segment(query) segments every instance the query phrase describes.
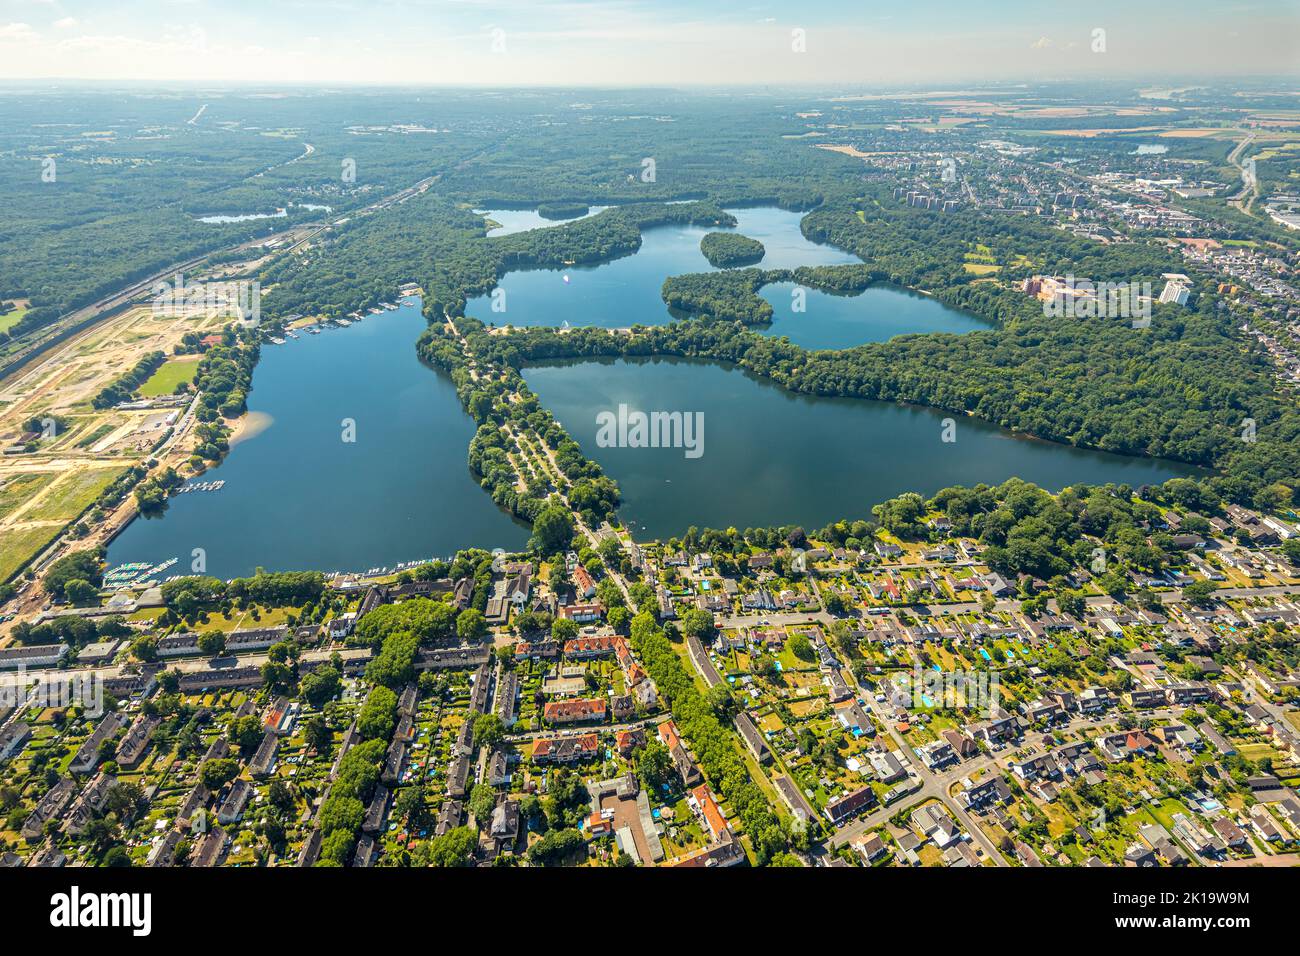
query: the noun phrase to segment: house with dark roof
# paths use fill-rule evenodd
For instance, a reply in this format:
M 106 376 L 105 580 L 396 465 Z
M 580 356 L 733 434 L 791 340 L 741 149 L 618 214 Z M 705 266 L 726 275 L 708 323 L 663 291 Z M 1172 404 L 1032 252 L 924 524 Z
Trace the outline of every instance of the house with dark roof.
M 1123 695 L 1129 706 L 1135 709 L 1146 709 L 1162 707 L 1167 704 L 1167 698 L 1163 688 L 1134 688 Z
M 275 730 L 268 730 L 264 736 L 248 767 L 250 773 L 255 777 L 264 777 L 269 775 L 273 768 L 280 738 Z
M 379 846 L 373 837 L 369 834 L 363 833 L 357 842 L 351 864 L 353 868 L 368 868 L 373 866 L 379 854 Z
M 746 861 L 745 853 L 730 831 L 726 831 L 724 839 L 709 846 L 690 852 L 672 862 L 672 867 L 689 868 L 716 868 L 740 865 Z
M 692 787 L 701 782 L 703 778 L 701 773 L 688 752 L 680 741 L 670 748 L 670 754 L 685 786 Z
M 441 670 L 477 667 L 487 663 L 491 657 L 491 648 L 483 643 L 474 645 L 453 647 L 422 647 L 417 651 L 416 662 L 416 670 Z
M 377 833 L 382 829 L 388 809 L 390 794 L 389 789 L 381 784 L 376 786 L 363 819 L 362 828 L 363 832 L 373 834 Z
M 135 720 L 117 748 L 114 759 L 122 768 L 133 769 L 141 761 L 147 749 L 151 737 L 161 723 L 161 717 L 141 714 Z
M 967 778 L 963 782 L 963 788 L 958 795 L 958 799 L 966 808 L 979 810 L 991 804 L 1003 805 L 1012 799 L 1012 793 L 1008 784 L 1001 774 L 996 774 L 975 782 Z
M 518 836 L 520 829 L 520 820 L 519 803 L 511 799 L 503 799 L 493 809 L 488 826 L 488 831 L 499 852 L 513 845 Z
M 0 669 L 34 668 L 51 667 L 59 663 L 71 648 L 67 643 L 16 645 L 0 649 Z
M 198 814 L 204 813 L 213 794 L 199 781 L 191 790 L 177 811 L 176 825 L 188 828 Z
M 771 753 L 762 734 L 747 713 L 741 711 L 736 714 L 734 720 L 735 726 L 750 752 L 760 764 L 768 762 L 771 758 Z
M 77 784 L 72 777 L 62 777 L 40 799 L 24 821 L 20 832 L 24 839 L 33 840 L 37 838 L 43 833 L 48 822 L 56 819 L 62 814 L 77 792 Z
M 381 775 L 381 779 L 385 784 L 392 785 L 400 782 L 407 756 L 408 744 L 402 740 L 394 739 L 387 750 L 385 761 Z
M 146 858 L 146 865 L 150 867 L 167 867 L 173 865 L 177 849 L 184 834 L 180 829 L 172 828 L 160 839 L 153 844 Z
M 127 724 L 126 718 L 117 711 L 106 714 L 92 733 L 79 747 L 69 766 L 70 772 L 82 774 L 88 773 L 96 767 L 100 760 L 100 749 L 104 742 L 110 739 Z
M 868 785 L 860 788 L 827 803 L 824 810 L 826 816 L 833 826 L 838 826 L 862 811 L 875 805 L 877 801 L 874 790 Z
M 517 717 L 517 703 L 519 692 L 518 675 L 512 670 L 502 672 L 499 678 L 495 698 L 495 712 L 505 727 L 510 728 L 515 724 Z
M 949 728 L 942 731 L 940 736 L 952 747 L 954 753 L 959 760 L 971 759 L 979 754 L 979 748 L 973 739 L 958 730 Z
M 217 814 L 217 821 L 224 825 L 228 825 L 241 819 L 248 804 L 254 794 L 254 789 L 248 781 L 238 778 L 232 783 L 225 799 L 219 808 Z
M 805 822 L 813 819 L 816 815 L 816 811 L 794 781 L 787 776 L 782 775 L 774 778 L 773 783 L 783 800 L 797 819 L 801 819 Z
M 304 843 L 298 858 L 297 866 L 301 868 L 313 866 L 319 857 L 320 850 L 323 837 L 320 828 L 315 828 Z
M 463 805 L 460 800 L 450 799 L 445 801 L 439 814 L 435 830 L 435 836 L 443 836 L 448 832 L 461 826 L 464 818 Z
M 227 840 L 225 832 L 220 828 L 214 828 L 200 838 L 191 856 L 190 866 L 199 867 L 214 867 L 218 865 L 224 855 Z
M 1131 730 L 1099 737 L 1096 742 L 1098 748 L 1106 759 L 1115 762 L 1126 760 L 1134 756 L 1146 755 L 1156 750 L 1156 742 L 1147 734 L 1140 730 Z
M 31 727 L 23 721 L 15 721 L 0 731 L 0 761 L 6 761 L 20 754 L 31 737 Z
M 509 760 L 504 749 L 498 748 L 493 749 L 487 760 L 483 781 L 494 787 L 507 785 L 512 777 L 509 771 Z

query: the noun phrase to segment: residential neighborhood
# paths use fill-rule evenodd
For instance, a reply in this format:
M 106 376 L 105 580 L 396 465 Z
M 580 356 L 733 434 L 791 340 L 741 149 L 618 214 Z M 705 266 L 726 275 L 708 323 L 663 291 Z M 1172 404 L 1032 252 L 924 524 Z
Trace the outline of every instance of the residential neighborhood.
M 989 566 L 982 545 L 937 519 L 911 541 L 876 528 L 871 542 L 805 542 L 737 553 L 723 539 L 633 543 L 622 530 L 603 525 L 580 550 L 495 563 L 473 551 L 387 576 L 266 575 L 222 587 L 261 595 L 229 604 L 216 587 L 183 577 L 162 586 L 160 608 L 68 630 L 53 615 L 24 635 L 60 634 L 59 666 L 21 666 L 9 672 L 0 753 L 7 814 L 0 839 L 12 865 L 259 866 L 557 865 L 732 866 L 778 861 L 813 867 L 1271 866 L 1300 864 L 1300 670 L 1294 653 L 1300 574 L 1277 547 L 1248 537 L 1260 517 L 1238 508 L 1200 534 L 1182 566 L 1125 582 L 1126 600 L 1077 580 L 1081 599 L 1041 601 L 1030 578 L 1010 579 Z M 111 645 L 84 668 L 69 653 L 106 635 Z M 1188 599 L 1181 588 L 1214 572 L 1219 586 L 1208 598 Z M 1152 512 L 1161 527 L 1203 526 L 1176 508 Z M 482 611 L 505 586 L 511 597 L 496 624 Z M 1296 529 L 1281 522 L 1275 542 L 1293 539 Z

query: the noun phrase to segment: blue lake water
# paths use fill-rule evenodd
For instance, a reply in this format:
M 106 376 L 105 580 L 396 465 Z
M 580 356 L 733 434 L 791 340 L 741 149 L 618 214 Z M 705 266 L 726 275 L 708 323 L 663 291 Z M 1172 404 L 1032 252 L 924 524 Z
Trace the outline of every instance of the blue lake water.
M 493 221 L 498 225 L 487 230 L 487 235 L 493 237 L 503 236 L 539 228 L 545 228 L 589 217 L 605 210 L 609 206 L 591 206 L 585 215 L 563 220 L 548 219 L 540 215 L 536 209 L 519 209 L 475 210 L 475 213 Z
M 977 317 L 949 307 L 931 297 L 895 286 L 877 284 L 856 295 L 834 294 L 807 288 L 801 288 L 794 283 L 773 283 L 760 290 L 759 295 L 774 307 L 773 323 L 758 328 L 767 334 L 786 337 L 793 343 L 809 350 L 842 349 L 869 342 L 885 341 L 897 335 L 913 333 L 962 333 L 991 327 Z M 801 294 L 803 311 L 796 312 Z
M 524 370 L 525 380 L 584 450 L 620 484 L 625 502 L 619 513 L 636 535 L 664 538 L 683 533 L 691 525 L 716 528 L 800 524 L 812 530 L 840 518 L 870 518 L 870 506 L 908 490 L 931 494 L 947 485 L 997 483 L 1016 475 L 1053 491 L 1078 482 L 1154 483 L 1195 471 L 1178 463 L 1121 456 L 1019 437 L 989 424 L 963 417 L 956 420 L 956 442 L 943 443 L 943 411 L 862 400 L 797 395 L 739 369 L 706 362 L 672 359 L 567 362 Z M 689 459 L 682 448 L 598 447 L 596 415 L 605 410 L 616 412 L 620 403 L 632 410 L 698 412 L 703 416 L 702 455 Z
M 266 219 L 286 218 L 288 214 L 287 209 L 278 209 L 272 213 L 226 214 L 217 214 L 198 217 L 198 221 L 209 224 L 228 224 Z
M 236 444 L 224 462 L 206 473 L 201 480 L 227 482 L 218 492 L 192 492 L 171 498 L 164 516 L 134 521 L 109 547 L 109 564 L 180 558 L 172 573 L 189 573 L 193 548 L 206 551 L 207 572 L 222 577 L 248 575 L 256 569 L 364 570 L 422 558 L 446 556 L 467 546 L 516 548 L 525 544 L 529 531 L 497 507 L 469 473 L 466 460 L 475 425 L 463 411 L 450 379 L 418 362 L 414 345 L 425 323 L 413 299 L 394 311 L 368 317 L 359 323 L 264 347 L 249 396 L 250 413 L 272 419 L 264 431 Z M 355 420 L 355 443 L 343 442 L 343 419 Z
M 593 266 L 576 266 L 558 270 L 540 269 L 510 272 L 498 284 L 504 292 L 504 312 L 494 312 L 491 294 L 468 301 L 466 314 L 496 325 L 533 326 L 587 325 L 611 328 L 668 323 L 672 318 L 661 296 L 662 281 L 671 275 L 714 270 L 699 250 L 700 238 L 714 229 L 691 226 L 661 226 L 644 231 L 641 249 L 634 255 Z M 802 213 L 764 207 L 730 210 L 740 223 L 732 230 L 763 242 L 766 252 L 758 267 L 769 268 L 847 264 L 860 262 L 853 254 L 805 239 L 798 228 Z M 484 214 L 496 221 L 517 211 L 488 210 Z

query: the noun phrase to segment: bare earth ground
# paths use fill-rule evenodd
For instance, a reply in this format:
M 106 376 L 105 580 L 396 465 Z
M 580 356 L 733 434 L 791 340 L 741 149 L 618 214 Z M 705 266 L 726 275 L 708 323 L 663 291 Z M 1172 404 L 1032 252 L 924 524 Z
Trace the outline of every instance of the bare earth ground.
M 0 384 L 0 447 L 10 448 L 24 432 L 26 421 L 56 416 L 65 422 L 53 440 L 42 441 L 37 452 L 0 457 L 0 580 L 6 578 L 53 539 L 93 503 L 103 488 L 130 466 L 143 460 L 172 422 L 181 419 L 186 407 L 133 410 L 95 410 L 90 403 L 96 394 L 153 350 L 170 354 L 185 333 L 217 331 L 228 319 L 220 315 L 158 316 L 147 306 L 133 307 L 73 337 L 30 366 Z M 174 465 L 185 460 L 184 442 L 174 442 L 168 454 Z M 85 539 L 85 544 L 100 543 L 100 535 Z M 44 481 L 29 477 L 38 474 L 48 476 Z

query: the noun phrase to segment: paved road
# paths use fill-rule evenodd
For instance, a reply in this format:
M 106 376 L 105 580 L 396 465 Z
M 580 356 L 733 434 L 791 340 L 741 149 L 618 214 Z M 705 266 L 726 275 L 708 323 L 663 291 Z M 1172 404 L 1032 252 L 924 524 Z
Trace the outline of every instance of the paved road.
M 938 798 L 950 813 L 983 849 L 988 857 L 998 866 L 1008 866 L 1007 862 L 973 817 L 949 795 L 949 789 L 956 781 L 974 771 L 981 757 L 939 772 L 929 771 L 914 753 L 905 738 L 896 728 L 891 714 L 885 711 L 884 706 L 859 688 L 860 695 L 912 766 L 922 784 L 918 795 L 923 799 Z M 885 814 L 885 819 L 897 812 L 900 807 L 896 805 Z M 840 834 L 836 833 L 835 840 L 840 842 Z
M 1249 213 L 1253 204 L 1259 193 L 1257 177 L 1252 168 L 1248 168 L 1241 158 L 1244 153 L 1256 138 L 1256 134 L 1252 130 L 1232 151 L 1228 157 L 1228 161 L 1239 170 L 1242 182 L 1242 188 L 1236 195 L 1230 198 L 1231 204 L 1240 204 L 1244 211 Z
M 656 723 L 655 719 L 647 717 L 643 719 L 611 725 L 594 725 L 585 728 L 560 730 L 552 729 L 546 729 L 517 733 L 507 733 L 504 739 L 510 742 L 517 743 L 535 740 L 539 738 L 551 738 L 577 736 L 588 733 L 614 733 L 641 728 L 648 728 Z

